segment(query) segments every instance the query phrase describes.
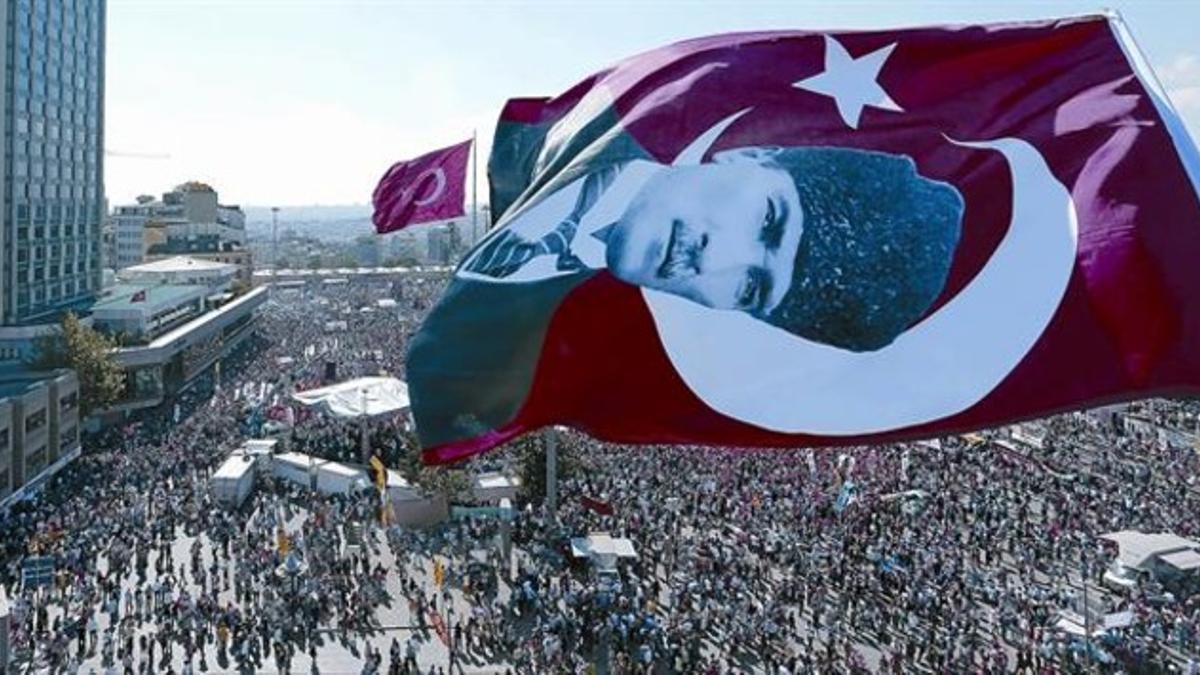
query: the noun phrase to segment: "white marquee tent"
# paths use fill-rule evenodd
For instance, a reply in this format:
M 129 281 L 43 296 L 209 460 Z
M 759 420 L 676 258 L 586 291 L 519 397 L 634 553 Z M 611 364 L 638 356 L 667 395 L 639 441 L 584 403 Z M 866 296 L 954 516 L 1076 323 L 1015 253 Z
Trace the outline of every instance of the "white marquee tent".
M 405 410 L 410 406 L 408 387 L 404 382 L 392 377 L 363 377 L 316 389 L 294 393 L 293 398 L 304 405 L 315 407 L 338 417 L 355 418 L 365 415 L 372 416 Z

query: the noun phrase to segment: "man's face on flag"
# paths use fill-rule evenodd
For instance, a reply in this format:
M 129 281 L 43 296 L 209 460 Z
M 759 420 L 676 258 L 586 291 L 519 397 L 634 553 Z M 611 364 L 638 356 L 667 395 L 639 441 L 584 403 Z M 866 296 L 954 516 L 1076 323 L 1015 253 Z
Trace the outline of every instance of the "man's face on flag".
M 714 163 L 667 168 L 642 186 L 607 237 L 607 264 L 613 275 L 626 282 L 675 294 L 712 308 L 739 310 L 762 318 L 781 302 L 791 283 L 795 258 L 804 224 L 797 188 L 788 173 L 748 150 L 721 154 Z

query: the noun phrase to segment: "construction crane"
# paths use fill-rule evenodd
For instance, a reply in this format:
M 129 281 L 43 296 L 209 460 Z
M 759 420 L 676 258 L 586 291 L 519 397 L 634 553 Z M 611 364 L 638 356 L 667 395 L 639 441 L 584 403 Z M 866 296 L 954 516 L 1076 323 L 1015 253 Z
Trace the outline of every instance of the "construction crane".
M 110 157 L 157 160 L 167 160 L 171 158 L 170 153 L 151 153 L 129 152 L 114 150 L 106 150 L 105 155 Z

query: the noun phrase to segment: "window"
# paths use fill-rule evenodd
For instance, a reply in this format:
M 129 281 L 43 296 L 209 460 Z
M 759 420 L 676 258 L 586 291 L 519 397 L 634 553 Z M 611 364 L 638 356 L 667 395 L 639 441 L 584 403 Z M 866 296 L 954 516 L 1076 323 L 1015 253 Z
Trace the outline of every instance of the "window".
M 6 427 L 0 430 L 0 451 L 8 450 L 10 443 L 10 429 Z M 5 351 L 17 351 L 13 350 L 6 349 Z M 5 356 L 9 356 L 6 353 Z
M 75 445 L 78 433 L 77 426 L 73 425 L 61 433 L 59 449 L 60 453 L 69 449 Z
M 31 476 L 39 472 L 46 466 L 46 446 L 42 445 L 38 449 L 26 456 L 26 475 Z
M 40 429 L 45 426 L 47 417 L 47 412 L 45 408 L 42 408 L 31 415 L 27 416 L 25 422 L 25 430 L 27 434 Z

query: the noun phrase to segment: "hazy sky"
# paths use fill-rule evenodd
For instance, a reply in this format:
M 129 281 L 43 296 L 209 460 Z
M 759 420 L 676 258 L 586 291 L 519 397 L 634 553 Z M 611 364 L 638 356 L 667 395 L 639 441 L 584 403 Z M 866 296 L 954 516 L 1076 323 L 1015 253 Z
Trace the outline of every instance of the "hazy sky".
M 1120 9 L 1194 131 L 1200 137 L 1200 48 L 1195 40 L 1200 4 L 1195 0 L 1139 0 L 1101 4 L 1085 2 L 876 1 L 798 2 L 655 2 L 644 0 L 601 2 L 449 2 L 258 0 L 109 0 L 106 141 L 109 152 L 169 155 L 169 159 L 110 156 L 107 161 L 107 192 L 113 204 L 126 203 L 139 193 L 155 193 L 193 177 L 214 184 L 223 202 L 262 205 L 341 204 L 367 202 L 374 183 L 392 161 L 466 138 L 477 128 L 485 158 L 492 125 L 502 103 L 509 97 L 557 94 L 581 78 L 618 59 L 674 40 L 732 30 L 859 28 L 1022 19 L 1089 13 L 1109 5 Z

